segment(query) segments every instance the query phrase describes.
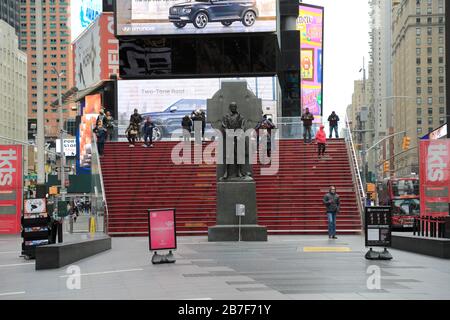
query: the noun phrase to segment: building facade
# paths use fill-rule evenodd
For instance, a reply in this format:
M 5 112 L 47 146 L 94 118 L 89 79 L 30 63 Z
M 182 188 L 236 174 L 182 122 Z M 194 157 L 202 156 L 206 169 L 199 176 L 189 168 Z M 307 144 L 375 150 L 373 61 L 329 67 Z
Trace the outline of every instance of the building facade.
M 27 141 L 27 56 L 23 51 L 19 50 L 18 43 L 18 38 L 13 27 L 7 23 L 0 20 L 0 115 L 0 144 L 22 144 Z M 23 148 L 25 162 L 24 169 L 28 167 L 27 162 L 27 148 Z
M 411 142 L 409 150 L 403 153 L 402 146 L 403 136 L 399 135 L 394 140 L 395 164 L 395 175 L 399 177 L 408 176 L 413 173 L 418 174 L 418 142 L 422 136 L 445 123 L 446 87 L 445 74 L 445 0 L 403 0 L 395 2 L 392 12 L 392 48 L 393 70 L 393 102 L 394 126 L 396 131 L 405 131 L 407 136 L 411 138 Z
M 19 8 L 20 4 L 19 0 L 2 0 L 0 3 L 0 20 L 4 20 L 6 22 L 15 29 L 15 32 L 18 37 L 20 42 L 20 23 Z
M 48 1 L 42 1 L 43 44 L 44 76 L 44 86 L 45 134 L 46 138 L 56 138 L 59 134 L 59 111 L 58 106 L 52 106 L 51 103 L 57 100 L 58 86 L 57 74 L 52 69 L 56 69 L 59 73 L 63 72 L 64 74 L 61 78 L 61 90 L 62 95 L 73 87 L 73 74 L 71 42 L 70 19 L 70 0 Z M 36 59 L 36 5 L 34 0 L 21 0 L 20 16 L 21 26 L 21 39 L 20 48 L 28 53 L 28 115 L 30 119 L 36 119 L 37 111 L 37 95 L 36 76 L 37 72 Z M 70 110 L 70 106 L 64 106 L 63 112 L 64 120 L 69 118 Z

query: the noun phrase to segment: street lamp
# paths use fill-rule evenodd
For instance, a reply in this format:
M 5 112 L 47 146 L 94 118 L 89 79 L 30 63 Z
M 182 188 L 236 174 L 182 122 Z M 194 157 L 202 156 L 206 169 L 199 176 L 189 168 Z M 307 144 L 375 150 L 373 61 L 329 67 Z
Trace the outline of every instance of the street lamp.
M 66 194 L 65 185 L 65 165 L 64 142 L 63 143 L 64 136 L 64 128 L 63 113 L 63 109 L 61 91 L 61 78 L 64 74 L 64 71 L 59 73 L 57 69 L 53 66 L 53 72 L 57 75 L 58 87 L 58 94 L 59 116 L 60 138 L 60 164 L 61 184 L 61 188 L 60 192 L 62 201 L 65 201 L 65 192 Z

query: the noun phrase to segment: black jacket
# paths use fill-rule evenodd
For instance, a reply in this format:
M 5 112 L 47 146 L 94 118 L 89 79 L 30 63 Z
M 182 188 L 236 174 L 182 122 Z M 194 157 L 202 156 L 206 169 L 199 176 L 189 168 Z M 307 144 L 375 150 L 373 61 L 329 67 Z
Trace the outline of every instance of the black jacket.
M 326 205 L 327 211 L 328 212 L 338 213 L 340 210 L 340 200 L 339 195 L 335 193 L 335 194 L 328 193 L 324 196 L 323 201 L 323 203 Z
M 192 120 L 188 117 L 184 117 L 181 124 L 183 129 L 185 129 L 189 131 L 190 132 L 191 132 L 192 122 Z
M 337 126 L 339 121 L 340 121 L 340 120 L 337 114 L 331 115 L 330 115 L 328 119 L 330 127 L 331 126 Z
M 133 113 L 130 117 L 130 122 L 134 123 L 138 125 L 143 121 L 143 119 L 141 115 L 139 114 L 135 114 Z
M 302 122 L 303 120 L 303 125 L 306 126 L 312 126 L 312 123 L 314 119 L 314 116 L 310 113 L 304 113 L 301 118 Z

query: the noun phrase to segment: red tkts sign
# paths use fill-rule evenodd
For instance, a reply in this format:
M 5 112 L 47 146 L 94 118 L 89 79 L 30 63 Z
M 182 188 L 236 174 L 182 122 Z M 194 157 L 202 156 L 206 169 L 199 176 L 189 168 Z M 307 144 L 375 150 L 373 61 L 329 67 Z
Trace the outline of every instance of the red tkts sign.
M 22 146 L 14 145 L 0 145 L 0 234 L 15 234 L 20 232 L 21 226 L 20 220 L 21 216 L 23 182 L 22 155 Z
M 450 139 L 442 139 L 438 140 L 424 140 L 420 142 L 420 200 L 421 216 L 431 216 L 436 217 L 449 215 L 449 209 L 448 205 L 450 198 Z
M 177 246 L 176 237 L 175 209 L 163 209 L 159 210 L 148 210 L 149 228 L 149 247 L 151 251 L 159 250 L 163 250 L 176 249 Z

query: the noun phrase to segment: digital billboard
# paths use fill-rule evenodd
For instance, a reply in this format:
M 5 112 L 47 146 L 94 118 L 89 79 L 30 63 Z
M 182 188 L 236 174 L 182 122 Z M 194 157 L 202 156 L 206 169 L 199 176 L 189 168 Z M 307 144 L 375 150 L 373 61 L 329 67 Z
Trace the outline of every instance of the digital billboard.
M 72 1 L 70 6 L 71 10 L 71 41 L 75 40 L 102 12 L 102 0 L 79 0 L 75 1 Z
M 314 116 L 316 123 L 322 123 L 323 103 L 323 26 L 324 8 L 304 4 L 299 5 L 299 15 L 297 21 L 297 29 L 300 33 L 300 46 L 301 104 L 302 109 L 308 108 Z
M 117 36 L 140 35 L 175 35 L 198 34 L 237 33 L 260 32 L 276 32 L 276 0 L 198 0 L 194 1 L 176 0 L 116 0 L 116 15 L 117 27 L 116 32 Z

